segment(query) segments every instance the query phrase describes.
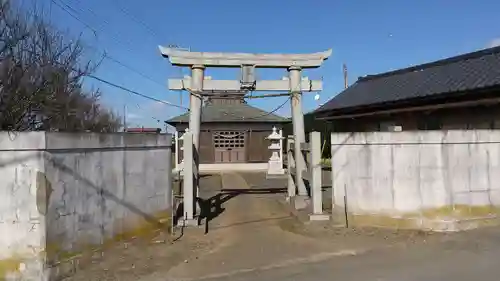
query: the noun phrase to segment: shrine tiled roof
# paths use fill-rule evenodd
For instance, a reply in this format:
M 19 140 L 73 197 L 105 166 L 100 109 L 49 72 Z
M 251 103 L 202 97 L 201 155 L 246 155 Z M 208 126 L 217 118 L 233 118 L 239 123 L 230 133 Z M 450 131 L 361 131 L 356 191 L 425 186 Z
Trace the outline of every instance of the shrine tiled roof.
M 241 122 L 243 123 L 247 122 L 278 123 L 285 123 L 290 121 L 289 119 L 263 110 L 244 103 L 239 103 L 235 104 L 208 104 L 202 108 L 202 123 L 232 122 Z M 166 121 L 165 122 L 171 125 L 182 123 L 189 123 L 189 111 L 187 113 L 174 117 Z

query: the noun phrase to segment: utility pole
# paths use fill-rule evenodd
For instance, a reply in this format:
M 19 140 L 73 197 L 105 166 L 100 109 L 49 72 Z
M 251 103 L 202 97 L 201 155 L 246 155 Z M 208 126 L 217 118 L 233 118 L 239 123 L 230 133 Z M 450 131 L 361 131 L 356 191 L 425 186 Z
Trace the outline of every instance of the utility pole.
M 126 132 L 127 130 L 127 119 L 126 121 L 127 111 L 126 104 L 124 104 L 123 107 L 123 125 L 124 127 L 123 132 Z
M 346 64 L 344 62 L 343 66 L 343 70 L 344 82 L 344 88 L 347 89 L 348 87 L 348 73 Z

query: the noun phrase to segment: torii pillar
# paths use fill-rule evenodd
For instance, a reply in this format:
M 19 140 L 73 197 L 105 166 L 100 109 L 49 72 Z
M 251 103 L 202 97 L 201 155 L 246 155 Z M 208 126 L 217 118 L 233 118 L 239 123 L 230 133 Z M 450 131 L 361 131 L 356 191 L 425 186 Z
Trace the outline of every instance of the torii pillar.
M 199 148 L 199 141 L 201 121 L 202 95 L 203 90 L 204 72 L 205 66 L 201 65 L 191 65 L 192 79 L 192 83 L 190 91 L 190 106 L 189 125 L 189 129 L 193 136 L 193 143 L 197 152 Z
M 262 54 L 240 53 L 222 53 L 194 52 L 173 48 L 167 48 L 160 46 L 160 50 L 163 56 L 169 59 L 172 65 L 186 67 L 190 67 L 192 71 L 192 77 L 187 76 L 181 79 L 169 79 L 169 90 L 188 90 L 190 94 L 190 121 L 189 128 L 193 135 L 193 140 L 197 154 L 199 147 L 199 139 L 201 119 L 201 95 L 205 92 L 262 91 L 272 91 L 289 92 L 291 96 L 292 117 L 295 140 L 295 154 L 298 183 L 297 183 L 299 195 L 307 195 L 307 191 L 303 181 L 302 172 L 306 169 L 301 150 L 301 144 L 305 142 L 305 136 L 304 119 L 302 111 L 302 92 L 314 92 L 322 90 L 322 81 L 315 81 L 301 76 L 302 69 L 318 68 L 331 54 L 333 50 L 309 54 Z M 213 80 L 204 77 L 204 67 L 233 68 L 241 68 L 241 80 Z M 284 77 L 280 80 L 255 80 L 255 72 L 256 68 L 265 68 L 286 69 L 289 73 L 288 77 Z M 198 163 L 196 163 L 195 172 L 197 178 Z M 191 191 L 185 191 L 186 195 Z
M 192 132 L 193 142 L 193 151 L 197 158 L 194 161 L 194 180 L 193 187 L 195 190 L 190 194 L 194 194 L 197 198 L 199 195 L 199 149 L 200 137 L 202 102 L 203 102 L 202 98 L 204 75 L 205 65 L 192 65 L 191 68 L 193 83 L 190 92 L 190 104 L 189 127 L 190 132 Z M 195 207 L 193 212 L 196 212 L 197 205 L 194 203 Z M 196 203 L 196 198 L 194 198 L 194 199 Z
M 305 135 L 305 131 L 304 118 L 302 110 L 301 74 L 301 68 L 296 66 L 292 66 L 288 68 L 289 74 L 290 86 L 293 132 L 295 137 L 294 148 L 294 159 L 296 159 L 296 170 L 297 178 L 300 179 L 297 184 L 298 196 L 307 196 L 308 194 L 302 175 L 306 168 L 306 164 L 301 149 L 301 144 L 306 142 Z

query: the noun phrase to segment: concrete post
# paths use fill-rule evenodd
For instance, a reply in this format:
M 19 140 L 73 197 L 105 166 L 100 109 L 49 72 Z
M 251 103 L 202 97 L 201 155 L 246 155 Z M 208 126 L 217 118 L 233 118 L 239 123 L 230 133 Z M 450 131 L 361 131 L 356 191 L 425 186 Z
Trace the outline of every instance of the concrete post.
M 166 163 L 167 169 L 166 180 L 167 184 L 166 188 L 168 192 L 166 193 L 168 197 L 165 203 L 168 204 L 172 204 L 169 206 L 173 207 L 172 201 L 173 193 L 173 171 L 174 173 L 172 162 L 172 150 L 171 143 L 168 145 L 170 145 L 167 149 L 167 153 L 166 158 L 167 156 Z
M 309 167 L 311 175 L 311 182 L 312 208 L 312 213 L 310 216 L 310 220 L 328 220 L 329 216 L 323 214 L 322 189 L 322 178 L 321 155 L 321 132 L 311 132 L 309 140 L 310 146 Z
M 287 141 L 287 177 L 288 181 L 287 190 L 288 191 L 287 198 L 289 200 L 295 196 L 296 196 L 296 187 L 294 178 L 293 174 L 295 171 L 295 163 L 293 150 L 294 146 L 294 140 L 293 136 L 288 136 Z
M 301 144 L 305 142 L 305 136 L 304 119 L 302 109 L 301 77 L 301 67 L 291 67 L 287 70 L 289 71 L 289 76 L 291 96 L 292 119 L 293 125 L 293 131 L 295 138 L 295 147 L 296 177 L 295 177 L 298 188 L 298 195 L 303 196 L 307 196 L 308 194 L 303 178 L 303 173 L 306 168 L 305 161 L 301 149 Z
M 284 139 L 283 135 L 283 131 L 281 128 L 279 131 L 279 135 L 283 138 L 281 138 L 279 143 L 281 148 L 279 153 L 280 161 L 280 165 L 283 169 L 283 147 L 284 149 L 283 143 L 283 139 Z
M 179 154 L 180 150 L 179 145 L 179 132 L 176 130 L 174 134 L 175 142 L 175 166 L 174 168 L 177 172 L 180 169 L 179 164 Z
M 184 134 L 188 132 L 189 130 L 187 127 L 184 132 L 179 138 L 179 147 L 178 151 L 180 155 L 181 152 L 183 152 L 183 156 L 181 160 L 179 156 L 179 170 L 178 168 L 179 174 L 181 174 L 183 173 L 184 161 L 184 144 L 183 142 Z
M 195 191 L 194 158 L 193 152 L 194 154 L 193 136 L 190 131 L 183 134 L 183 152 L 184 156 L 183 175 L 184 178 L 183 183 L 183 220 L 178 222 L 182 226 L 193 225 L 197 225 L 197 220 L 194 219 L 195 211 Z

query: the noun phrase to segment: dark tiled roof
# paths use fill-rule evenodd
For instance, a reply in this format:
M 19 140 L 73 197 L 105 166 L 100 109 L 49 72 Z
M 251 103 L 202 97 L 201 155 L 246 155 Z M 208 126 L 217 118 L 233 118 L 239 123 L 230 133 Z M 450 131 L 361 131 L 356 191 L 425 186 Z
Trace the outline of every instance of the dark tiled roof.
M 270 113 L 258 108 L 249 105 L 245 103 L 239 104 L 207 104 L 202 110 L 202 122 L 210 123 L 211 122 L 259 122 L 289 122 L 289 119 Z M 189 113 L 185 113 L 166 121 L 166 123 L 172 124 L 177 123 L 187 123 L 189 120 Z
M 369 75 L 361 78 L 348 88 L 316 110 L 315 112 L 344 109 L 362 106 L 387 103 L 443 94 L 448 94 L 470 90 L 476 90 L 500 85 L 500 46 L 471 53 L 420 65 L 376 75 Z

